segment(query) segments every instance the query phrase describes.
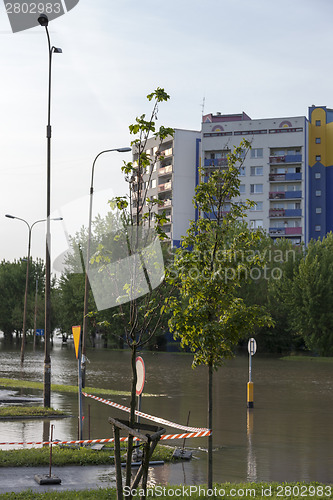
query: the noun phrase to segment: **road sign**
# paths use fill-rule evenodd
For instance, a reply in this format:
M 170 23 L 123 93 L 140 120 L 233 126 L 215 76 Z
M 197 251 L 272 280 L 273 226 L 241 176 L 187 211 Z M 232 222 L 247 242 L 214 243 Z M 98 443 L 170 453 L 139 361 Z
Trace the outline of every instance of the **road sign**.
M 72 331 L 74 343 L 75 349 L 76 357 L 78 360 L 79 351 L 79 347 L 81 331 L 81 326 L 72 326 Z
M 44 329 L 36 329 L 36 336 L 44 336 Z
M 248 342 L 248 353 L 252 356 L 256 353 L 257 347 L 257 346 L 256 342 L 254 338 L 250 338 Z
M 140 356 L 136 358 L 136 366 L 137 376 L 136 393 L 139 397 L 143 391 L 145 380 L 145 365 L 143 360 Z

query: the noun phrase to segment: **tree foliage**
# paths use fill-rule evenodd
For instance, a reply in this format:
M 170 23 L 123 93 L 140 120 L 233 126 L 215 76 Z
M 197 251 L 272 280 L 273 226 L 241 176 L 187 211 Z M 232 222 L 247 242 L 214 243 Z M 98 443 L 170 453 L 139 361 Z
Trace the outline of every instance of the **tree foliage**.
M 176 337 L 180 337 L 182 346 L 188 346 L 194 354 L 194 365 L 203 364 L 217 368 L 225 358 L 231 357 L 240 337 L 249 335 L 255 326 L 271 323 L 268 316 L 259 305 L 247 305 L 239 296 L 240 285 L 248 279 L 249 271 L 256 266 L 260 270 L 263 265 L 261 256 L 257 249 L 263 235 L 260 230 L 250 230 L 242 220 L 252 202 L 240 203 L 234 201 L 239 194 L 239 166 L 243 163 L 244 149 L 249 147 L 249 143 L 245 141 L 228 157 L 228 169 L 218 168 L 211 172 L 201 171 L 203 181 L 197 186 L 194 203 L 200 214 L 198 219 L 190 222 L 190 227 L 182 242 L 182 247 L 175 252 L 174 268 L 169 271 L 168 279 L 179 291 L 180 299 L 169 298 L 168 307 L 173 311 L 169 324 Z
M 302 335 L 308 348 L 315 351 L 320 355 L 333 356 L 333 237 L 333 233 L 331 232 L 322 239 L 312 240 L 308 245 L 304 259 L 300 262 L 299 270 L 294 279 L 290 300 L 291 307 L 290 314 L 290 320 L 294 331 Z
M 10 262 L 3 260 L 0 264 L 0 328 L 4 333 L 6 339 L 11 340 L 13 332 L 21 332 L 23 324 L 24 294 L 25 294 L 26 272 L 27 264 L 26 259 L 20 259 L 22 260 Z M 27 330 L 32 330 L 34 326 L 35 294 L 36 288 L 36 279 L 38 282 L 37 311 L 37 328 L 43 324 L 44 312 L 42 304 L 42 297 L 44 293 L 44 263 L 40 260 L 33 261 L 32 258 L 29 267 L 28 290 L 27 315 Z

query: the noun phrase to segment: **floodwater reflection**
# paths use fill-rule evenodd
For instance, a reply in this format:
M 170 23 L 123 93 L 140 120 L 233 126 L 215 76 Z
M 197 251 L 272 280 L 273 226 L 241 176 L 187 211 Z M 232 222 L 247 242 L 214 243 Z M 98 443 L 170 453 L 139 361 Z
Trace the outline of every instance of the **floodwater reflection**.
M 253 359 L 254 409 L 248 410 L 246 406 L 246 387 L 248 375 L 248 356 L 239 356 L 224 365 L 214 376 L 214 481 L 318 481 L 326 483 L 333 482 L 332 431 L 331 418 L 333 407 L 333 384 L 332 365 L 328 363 L 310 362 L 288 362 L 273 358 L 266 358 L 256 355 Z M 177 423 L 186 424 L 188 413 L 191 412 L 189 426 L 206 427 L 207 417 L 207 370 L 203 367 L 191 368 L 192 357 L 188 355 L 143 352 L 146 368 L 146 381 L 142 401 L 142 411 Z M 71 413 L 73 418 L 38 421 L 33 420 L 0 422 L 0 442 L 17 441 L 39 441 L 48 439 L 50 424 L 55 425 L 54 438 L 62 440 L 77 439 L 78 395 L 69 393 L 52 393 L 51 403 L 54 408 L 61 409 Z M 128 351 L 112 351 L 97 349 L 88 351 L 87 386 L 130 391 L 130 357 Z M 203 484 L 206 480 L 207 456 L 205 438 L 186 440 L 186 447 L 192 448 L 194 457 L 191 461 L 154 468 L 150 474 L 150 481 L 160 484 Z M 19 351 L 2 346 L 0 352 L 0 377 L 41 381 L 43 372 L 43 350 L 34 352 L 27 350 L 22 373 L 19 360 Z M 112 430 L 107 417 L 125 418 L 121 411 L 87 398 L 84 402 L 84 419 L 83 438 L 112 438 Z M 51 353 L 52 365 L 52 383 L 77 385 L 77 365 L 73 346 L 54 345 Z M 41 397 L 41 390 L 19 390 L 14 393 L 35 398 Z M 128 407 L 130 399 L 125 394 L 112 398 L 116 402 Z M 183 446 L 181 441 L 167 444 Z M 178 431 L 167 427 L 168 434 Z

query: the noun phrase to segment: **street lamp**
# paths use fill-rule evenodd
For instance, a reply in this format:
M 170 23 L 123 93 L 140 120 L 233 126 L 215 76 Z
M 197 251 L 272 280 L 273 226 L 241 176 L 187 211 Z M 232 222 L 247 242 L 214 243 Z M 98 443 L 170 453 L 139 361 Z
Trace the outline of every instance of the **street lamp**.
M 81 367 L 82 371 L 82 387 L 85 387 L 86 352 L 86 348 L 87 326 L 88 320 L 87 316 L 88 312 L 89 285 L 88 280 L 88 275 L 90 259 L 90 244 L 91 236 L 92 214 L 93 194 L 94 190 L 93 186 L 95 165 L 97 160 L 102 154 L 110 152 L 130 152 L 132 149 L 129 147 L 120 147 L 122 148 L 117 148 L 105 150 L 101 151 L 95 158 L 92 165 L 91 179 L 90 192 L 90 199 L 89 218 L 88 231 L 87 252 L 87 256 L 85 270 L 85 282 L 84 305 L 83 323 L 82 340 L 82 363 Z
M 47 142 L 47 213 L 46 250 L 45 273 L 45 346 L 44 369 L 44 392 L 43 396 L 44 402 L 44 407 L 50 407 L 51 401 L 51 369 L 50 346 L 51 322 L 51 295 L 50 291 L 51 285 L 50 245 L 51 241 L 50 226 L 50 191 L 51 169 L 51 126 L 50 122 L 51 106 L 51 79 L 52 57 L 53 52 L 61 54 L 62 50 L 51 45 L 48 29 L 48 18 L 45 14 L 41 14 L 38 18 L 38 21 L 41 26 L 45 27 L 47 37 L 49 57 L 48 86 L 48 107 L 46 132 Z
M 27 225 L 28 229 L 28 247 L 27 260 L 26 277 L 25 290 L 24 305 L 23 322 L 22 333 L 21 356 L 21 365 L 23 365 L 24 361 L 25 340 L 26 328 L 27 304 L 28 289 L 29 267 L 30 259 L 31 239 L 31 235 L 33 227 L 38 223 L 45 222 L 46 219 L 38 220 L 31 225 L 24 219 L 10 214 L 6 214 L 5 217 L 12 219 L 16 219 L 22 221 Z M 62 218 L 56 218 L 50 220 L 62 220 Z

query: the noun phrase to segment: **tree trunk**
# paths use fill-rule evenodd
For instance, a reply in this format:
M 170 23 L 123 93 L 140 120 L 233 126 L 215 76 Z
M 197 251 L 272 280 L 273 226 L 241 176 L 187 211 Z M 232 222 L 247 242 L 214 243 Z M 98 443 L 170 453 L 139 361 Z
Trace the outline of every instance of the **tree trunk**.
M 131 392 L 130 411 L 130 427 L 134 426 L 135 420 L 136 398 L 137 371 L 136 373 L 136 344 L 132 342 L 131 349 L 131 358 L 132 380 Z M 131 465 L 132 461 L 133 441 L 133 436 L 129 436 L 126 466 L 126 486 L 130 486 L 131 478 Z
M 209 363 L 208 384 L 208 427 L 212 432 L 213 425 L 213 371 L 212 362 Z M 213 483 L 213 437 L 211 433 L 208 439 L 208 466 L 207 485 L 208 489 L 212 489 Z

